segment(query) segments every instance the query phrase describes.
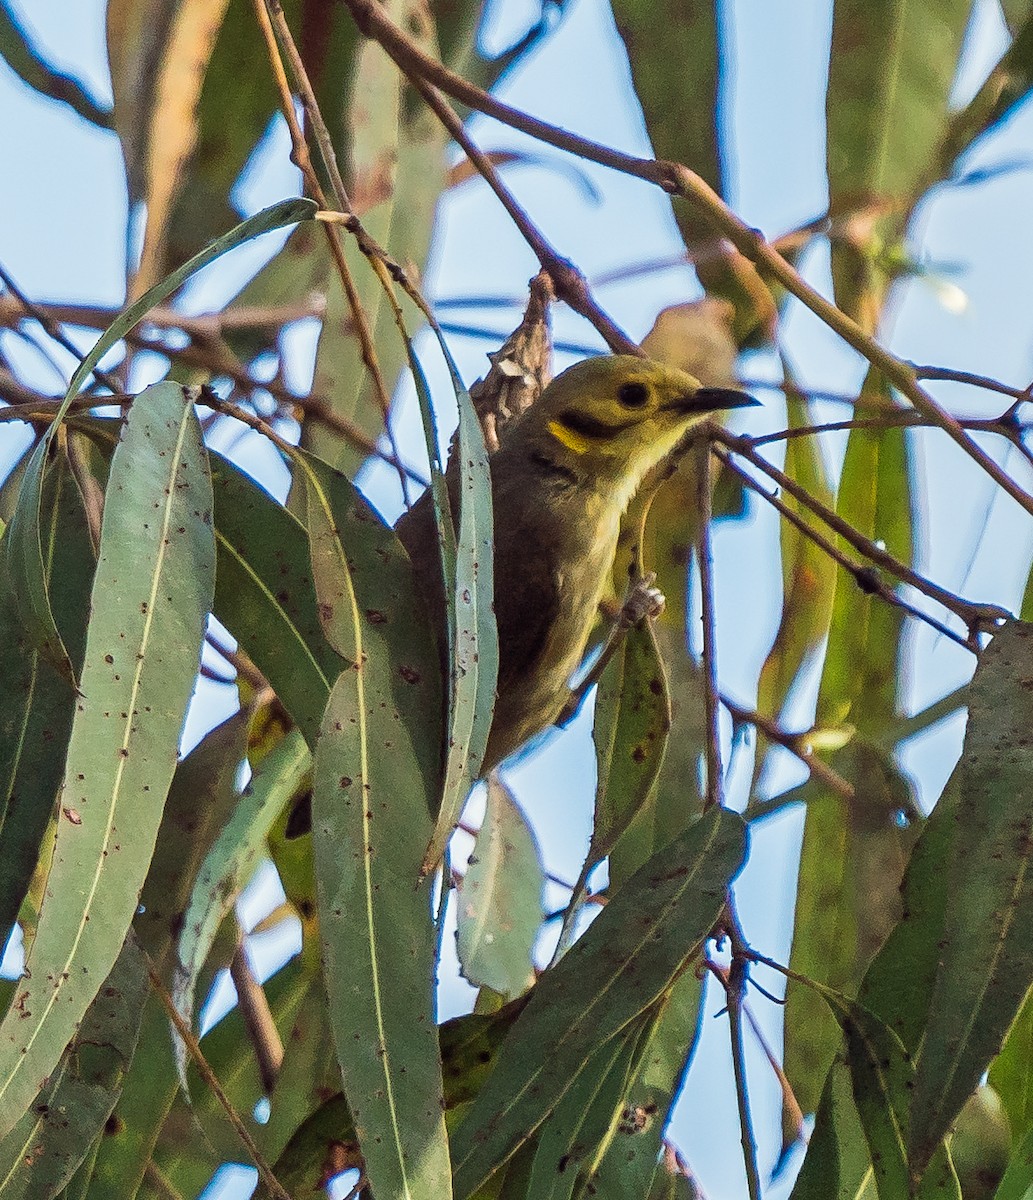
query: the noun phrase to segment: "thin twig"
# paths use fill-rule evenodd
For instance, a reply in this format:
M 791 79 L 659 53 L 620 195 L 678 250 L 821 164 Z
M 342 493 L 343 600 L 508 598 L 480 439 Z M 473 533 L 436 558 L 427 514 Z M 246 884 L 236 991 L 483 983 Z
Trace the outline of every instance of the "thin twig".
M 9 293 L 15 298 L 29 316 L 36 320 L 51 339 L 55 341 L 71 354 L 77 362 L 81 362 L 84 356 L 47 312 L 27 297 L 21 290 L 4 267 L 0 264 L 0 279 Z M 109 374 L 96 366 L 92 373 L 97 380 L 112 390 L 117 390 L 117 384 Z
M 814 753 L 807 732 L 792 733 L 784 729 L 773 720 L 755 711 L 744 708 L 722 693 L 719 701 L 729 712 L 736 723 L 752 725 L 771 742 L 781 746 L 800 760 L 814 778 L 836 793 L 848 800 L 854 799 L 855 789 L 849 782 Z
M 152 988 L 203 1080 L 225 1112 L 229 1121 L 255 1165 L 264 1183 L 274 1200 L 292 1200 L 280 1184 L 239 1114 L 235 1110 L 215 1073 L 208 1062 L 190 1026 L 184 1021 L 160 976 L 148 956 L 148 971 Z
M 798 1138 L 802 1140 L 805 1136 L 804 1116 L 791 1084 L 761 1028 L 758 1020 L 748 1002 L 744 1000 L 742 1005 L 744 1013 L 754 1035 L 779 1083 L 782 1092 L 784 1109 L 788 1111 L 796 1129 Z M 727 993 L 729 987 L 730 971 L 720 964 L 707 959 L 705 964 L 709 970 L 719 981 Z
M 159 329 L 178 330 L 197 340 L 223 339 L 225 335 L 245 331 L 265 329 L 278 330 L 297 321 L 325 316 L 325 302 L 321 295 L 302 302 L 281 305 L 232 307 L 222 311 L 189 315 L 165 306 L 158 306 L 148 312 L 141 324 Z M 106 329 L 120 313 L 119 309 L 76 304 L 34 302 L 33 317 L 38 310 L 56 323 L 91 329 Z M 0 293 L 0 325 L 10 328 L 28 315 L 20 301 Z
M 710 444 L 704 440 L 696 448 L 697 507 L 699 529 L 696 548 L 700 579 L 702 642 L 701 664 L 707 736 L 705 740 L 706 788 L 704 810 L 722 804 L 722 777 L 718 678 L 716 655 L 716 628 L 711 531 L 712 511 L 712 482 L 710 468 Z
M 747 439 L 719 430 L 713 435 L 729 449 L 745 458 L 771 478 L 782 489 L 803 505 L 866 558 L 935 601 L 959 617 L 973 633 L 986 624 L 1009 618 L 1010 614 L 1000 606 L 970 602 L 925 578 L 884 549 L 858 532 L 836 512 L 817 500 L 804 488 L 757 453 Z M 727 455 L 718 454 L 722 461 L 729 462 Z
M 350 214 L 351 208 L 337 165 L 333 147 L 299 51 L 290 31 L 279 0 L 253 0 L 253 7 L 267 47 L 267 52 L 280 95 L 281 110 L 291 135 L 293 160 L 302 172 L 310 195 L 325 209 L 330 206 L 312 164 L 306 140 L 297 119 L 289 83 L 280 55 L 282 51 L 288 58 L 301 99 L 316 135 L 342 211 Z M 410 493 L 390 420 L 390 399 L 380 366 L 370 323 L 336 231 L 327 224 L 321 223 L 347 299 L 362 359 L 373 383 L 391 450 L 391 460 L 398 472 L 403 496 L 408 506 Z
M 237 998 L 246 1033 L 253 1049 L 264 1093 L 271 1093 L 279 1076 L 284 1056 L 284 1048 L 264 990 L 252 972 L 244 935 L 238 924 L 236 949 L 228 971 L 237 992 Z
M 467 133 L 463 124 L 436 88 L 426 82 L 418 73 L 407 76 L 453 139 L 460 145 L 473 165 L 488 184 L 537 258 L 543 271 L 549 276 L 556 296 L 589 321 L 604 339 L 613 353 L 643 355 L 643 351 L 601 308 L 592 296 L 586 278 L 570 260 L 560 255 L 531 220 L 501 179 L 490 158 L 479 149 Z
M 965 648 L 978 654 L 979 646 L 975 632 L 970 632 L 966 639 L 935 618 L 912 605 L 897 594 L 882 581 L 874 569 L 856 563 L 776 495 L 764 488 L 719 448 L 714 449 L 715 456 L 748 487 L 772 506 L 788 521 L 852 576 L 859 587 L 867 594 L 874 595 L 929 625 L 939 633 Z
M 761 1190 L 757 1157 L 757 1146 L 752 1124 L 745 1065 L 745 1052 L 742 1019 L 748 968 L 748 959 L 735 952 L 734 948 L 725 988 L 732 1059 L 737 1101 L 744 1166 L 750 1200 L 761 1200 Z
M 655 185 L 671 195 L 683 197 L 693 203 L 726 239 L 767 278 L 786 289 L 870 363 L 924 415 L 943 430 L 1027 512 L 1033 515 L 1033 497 L 1016 483 L 919 384 L 916 369 L 881 346 L 850 317 L 808 284 L 790 263 L 756 230 L 738 217 L 705 180 L 683 164 L 671 161 L 641 158 L 577 136 L 507 105 L 453 72 L 427 54 L 395 24 L 376 0 L 343 0 L 363 34 L 378 42 L 408 76 L 418 75 L 453 98 L 545 143 Z

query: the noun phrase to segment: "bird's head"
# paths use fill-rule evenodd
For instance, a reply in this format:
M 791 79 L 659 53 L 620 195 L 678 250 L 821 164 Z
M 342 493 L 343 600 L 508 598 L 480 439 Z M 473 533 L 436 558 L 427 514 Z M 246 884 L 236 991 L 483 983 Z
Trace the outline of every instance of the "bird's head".
M 537 451 L 553 456 L 587 480 L 609 485 L 619 481 L 630 496 L 648 471 L 670 453 L 691 427 L 717 411 L 753 405 L 758 402 L 744 393 L 729 389 L 703 387 L 695 378 L 676 368 L 626 354 L 585 359 L 558 375 L 510 431 L 513 441 L 530 442 Z

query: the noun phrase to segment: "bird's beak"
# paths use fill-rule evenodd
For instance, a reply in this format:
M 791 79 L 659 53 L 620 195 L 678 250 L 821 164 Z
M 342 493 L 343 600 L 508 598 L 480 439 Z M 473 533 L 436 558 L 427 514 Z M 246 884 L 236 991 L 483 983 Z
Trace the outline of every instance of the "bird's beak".
M 703 387 L 676 402 L 674 406 L 677 410 L 686 413 L 704 413 L 756 406 L 761 402 L 744 392 L 733 389 Z

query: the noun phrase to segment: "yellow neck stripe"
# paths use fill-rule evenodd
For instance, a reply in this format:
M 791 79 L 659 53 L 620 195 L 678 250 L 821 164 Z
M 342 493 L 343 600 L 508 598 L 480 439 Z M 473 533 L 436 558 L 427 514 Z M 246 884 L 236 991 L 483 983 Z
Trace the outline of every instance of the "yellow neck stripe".
M 591 444 L 589 440 L 581 436 L 558 420 L 553 419 L 548 422 L 547 427 L 549 431 L 554 437 L 575 454 L 582 455 L 589 451 Z

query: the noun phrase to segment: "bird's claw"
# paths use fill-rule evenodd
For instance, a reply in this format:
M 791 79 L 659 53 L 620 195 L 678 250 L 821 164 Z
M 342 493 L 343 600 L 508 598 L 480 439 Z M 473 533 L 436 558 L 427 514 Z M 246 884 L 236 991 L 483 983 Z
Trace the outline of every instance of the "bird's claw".
M 636 625 L 646 617 L 655 618 L 663 612 L 666 602 L 665 597 L 661 590 L 654 586 L 656 578 L 655 573 L 650 572 L 638 580 L 631 586 L 623 604 L 620 615 L 620 622 L 629 627 Z

